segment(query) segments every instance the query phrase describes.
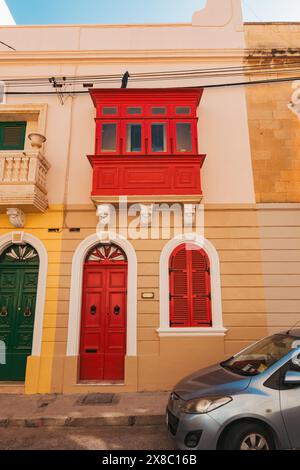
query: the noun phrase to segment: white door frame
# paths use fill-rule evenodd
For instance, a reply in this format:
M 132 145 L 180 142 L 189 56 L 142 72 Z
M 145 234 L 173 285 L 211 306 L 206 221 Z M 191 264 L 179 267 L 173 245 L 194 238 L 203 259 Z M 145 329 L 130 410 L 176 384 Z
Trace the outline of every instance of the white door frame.
M 43 325 L 45 304 L 47 279 L 48 263 L 48 253 L 43 243 L 37 238 L 29 233 L 23 232 L 21 235 L 22 241 L 31 245 L 37 252 L 39 256 L 39 267 L 37 291 L 36 304 L 35 316 L 33 333 L 32 356 L 40 356 L 41 354 L 42 341 Z M 14 244 L 13 237 L 14 231 L 0 237 L 0 256 L 5 249 Z
M 71 287 L 70 294 L 68 333 L 67 352 L 67 356 L 78 356 L 79 352 L 82 304 L 83 267 L 86 256 L 92 247 L 102 242 L 100 233 L 95 233 L 82 241 L 77 248 L 74 254 L 72 262 Z M 128 277 L 127 300 L 127 341 L 126 356 L 137 356 L 137 258 L 136 253 L 131 243 L 126 239 L 117 234 L 104 232 L 106 233 L 105 244 L 109 238 L 109 241 L 119 246 L 126 253 L 128 264 Z

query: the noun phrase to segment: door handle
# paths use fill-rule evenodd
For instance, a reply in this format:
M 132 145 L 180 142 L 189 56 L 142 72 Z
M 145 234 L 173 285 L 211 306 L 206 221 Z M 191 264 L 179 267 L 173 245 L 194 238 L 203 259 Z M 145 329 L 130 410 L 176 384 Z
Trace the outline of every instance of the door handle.
M 31 317 L 32 313 L 32 311 L 30 307 L 26 307 L 24 311 L 24 317 Z
M 119 315 L 121 310 L 120 306 L 116 305 L 114 308 L 114 313 L 115 315 Z
M 7 306 L 3 306 L 1 307 L 0 316 L 3 317 L 7 317 L 8 315 L 8 313 Z
M 97 309 L 96 305 L 92 305 L 90 308 L 90 312 L 92 316 L 93 314 L 93 316 L 96 315 L 97 311 Z

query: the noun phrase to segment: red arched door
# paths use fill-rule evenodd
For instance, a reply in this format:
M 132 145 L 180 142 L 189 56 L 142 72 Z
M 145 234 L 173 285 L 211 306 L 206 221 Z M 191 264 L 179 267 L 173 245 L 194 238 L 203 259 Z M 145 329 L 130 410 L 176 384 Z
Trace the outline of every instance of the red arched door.
M 90 251 L 85 260 L 83 278 L 83 290 L 80 353 L 80 380 L 114 381 L 113 380 L 124 380 L 124 368 L 126 349 L 126 319 L 127 297 L 127 261 L 125 253 L 117 246 L 113 244 L 99 244 Z
M 184 327 L 210 327 L 212 323 L 211 302 L 210 261 L 205 251 L 192 243 L 187 243 L 179 246 L 174 250 L 170 258 L 169 268 L 170 298 L 170 326 L 175 328 Z

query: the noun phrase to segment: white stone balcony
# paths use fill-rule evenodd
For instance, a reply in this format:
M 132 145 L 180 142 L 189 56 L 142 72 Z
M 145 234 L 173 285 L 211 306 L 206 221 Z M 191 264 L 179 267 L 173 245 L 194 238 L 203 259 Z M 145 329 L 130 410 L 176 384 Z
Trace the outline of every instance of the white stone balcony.
M 39 150 L 31 150 L 27 151 L 0 151 L 0 208 L 16 207 L 26 211 L 43 212 L 47 209 L 48 205 L 46 185 L 46 181 L 47 173 L 50 167 L 49 163 Z

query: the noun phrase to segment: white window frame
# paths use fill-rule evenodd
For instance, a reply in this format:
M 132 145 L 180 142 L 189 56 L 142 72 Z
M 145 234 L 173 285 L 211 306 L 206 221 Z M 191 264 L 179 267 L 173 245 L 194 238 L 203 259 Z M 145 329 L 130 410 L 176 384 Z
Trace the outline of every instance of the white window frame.
M 176 237 L 168 242 L 163 249 L 160 258 L 160 326 L 157 331 L 160 337 L 169 336 L 224 336 L 227 331 L 223 324 L 220 271 L 219 257 L 217 251 L 210 241 L 195 233 L 191 233 Z M 175 249 L 180 245 L 186 243 L 192 243 L 205 251 L 210 261 L 211 279 L 212 327 L 200 327 L 174 328 L 170 327 L 169 277 L 169 259 Z

